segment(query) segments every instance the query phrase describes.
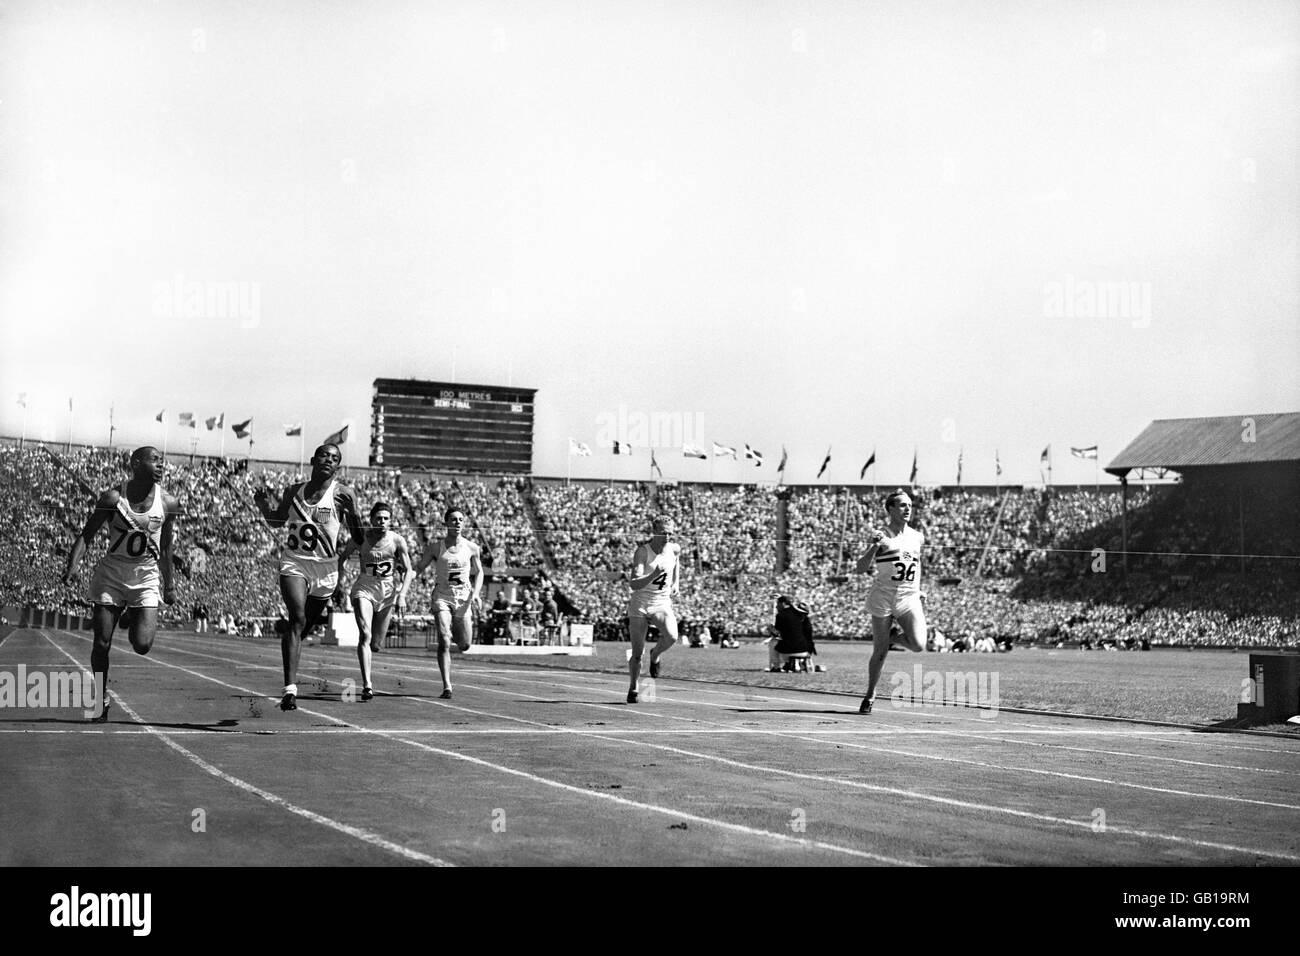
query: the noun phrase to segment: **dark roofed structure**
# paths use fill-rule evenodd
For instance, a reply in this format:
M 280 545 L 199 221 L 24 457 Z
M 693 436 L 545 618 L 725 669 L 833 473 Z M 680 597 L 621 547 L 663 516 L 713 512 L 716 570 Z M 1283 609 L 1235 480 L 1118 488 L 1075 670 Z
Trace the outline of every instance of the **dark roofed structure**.
M 1300 413 L 1280 413 L 1198 418 L 1155 420 L 1104 469 L 1121 478 L 1135 468 L 1158 468 L 1180 470 L 1192 468 L 1280 463 L 1300 463 Z M 1249 440 L 1253 424 L 1253 440 Z

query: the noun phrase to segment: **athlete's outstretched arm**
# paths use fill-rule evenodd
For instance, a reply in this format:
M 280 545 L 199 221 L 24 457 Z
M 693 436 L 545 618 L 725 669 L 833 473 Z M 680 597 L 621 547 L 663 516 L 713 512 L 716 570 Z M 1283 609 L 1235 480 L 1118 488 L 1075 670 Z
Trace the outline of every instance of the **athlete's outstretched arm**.
M 65 584 L 70 582 L 83 559 L 86 549 L 100 529 L 111 517 L 116 508 L 120 495 L 118 489 L 110 489 L 100 494 L 81 532 L 75 540 L 66 565 L 62 580 Z
M 287 520 L 289 515 L 291 501 L 295 492 L 295 485 L 290 485 L 283 493 L 277 507 L 273 510 L 269 507 L 270 493 L 264 488 L 259 488 L 254 494 L 254 502 L 267 523 L 273 528 L 282 527 Z
M 438 557 L 438 548 L 439 538 L 435 538 L 429 542 L 424 550 L 420 559 L 415 569 L 415 576 L 417 577 Z
M 364 538 L 364 530 L 355 503 L 355 497 L 351 489 L 346 486 L 338 486 L 335 497 L 339 505 L 342 516 L 354 542 L 360 547 Z
M 653 562 L 647 562 L 648 548 L 643 545 L 638 547 L 634 554 L 631 573 L 629 577 L 629 584 L 633 591 L 638 590 L 648 585 L 658 574 L 658 568 L 654 566 Z
M 874 570 L 875 557 L 879 549 L 880 542 L 883 537 L 883 532 L 878 530 L 872 533 L 872 544 L 864 555 L 860 558 L 855 566 L 854 571 L 857 574 L 862 574 Z
M 482 593 L 485 575 L 479 548 L 475 546 L 471 550 L 470 563 L 470 569 L 473 578 L 471 600 L 475 606 L 480 606 L 483 600 Z
M 160 567 L 163 589 L 162 597 L 165 604 L 170 605 L 175 603 L 173 555 L 176 527 L 176 523 L 180 515 L 180 509 L 177 499 L 170 495 L 164 494 L 164 503 L 166 514 L 160 534 Z
M 404 611 L 406 606 L 406 594 L 416 575 L 410 555 L 409 548 L 405 539 L 402 535 L 397 535 L 395 554 L 398 565 L 402 570 L 402 581 L 397 598 L 397 609 Z
M 350 540 L 339 550 L 337 563 L 338 575 L 341 582 L 345 570 L 346 563 L 351 554 L 358 550 L 358 545 L 354 540 Z

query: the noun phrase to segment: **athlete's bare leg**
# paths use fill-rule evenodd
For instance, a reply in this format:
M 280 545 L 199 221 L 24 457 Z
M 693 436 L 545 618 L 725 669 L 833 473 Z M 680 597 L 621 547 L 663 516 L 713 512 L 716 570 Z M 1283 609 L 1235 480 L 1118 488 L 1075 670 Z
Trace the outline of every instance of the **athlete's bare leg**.
M 450 651 L 452 627 L 452 609 L 445 603 L 439 602 L 436 606 L 436 616 L 435 623 L 438 645 L 437 659 L 440 673 L 444 687 L 444 695 L 452 690 L 450 678 Z
M 96 677 L 102 674 L 102 708 L 100 717 L 106 719 L 108 702 L 107 695 L 107 674 L 112 638 L 124 608 L 111 605 L 96 604 L 93 611 L 92 622 L 94 635 L 91 658 L 92 672 Z
M 371 624 L 374 613 L 373 603 L 367 598 L 356 597 L 352 599 L 354 614 L 358 629 L 358 658 L 361 670 L 363 691 L 372 687 L 371 679 L 372 647 L 372 631 Z
M 671 610 L 654 616 L 654 621 L 660 633 L 660 638 L 650 654 L 650 662 L 652 675 L 656 669 L 660 656 L 673 646 L 679 638 L 678 626 L 675 615 Z
M 908 645 L 908 649 L 914 652 L 922 652 L 926 649 L 927 637 L 927 625 L 923 610 L 918 606 L 913 609 L 895 615 L 895 619 L 901 628 L 903 633 L 904 642 Z
M 637 616 L 630 616 L 628 624 L 631 647 L 631 655 L 629 659 L 629 672 L 630 678 L 629 695 L 637 691 L 643 652 L 649 623 L 645 617 Z
M 873 651 L 869 664 L 869 680 L 866 695 L 866 700 L 874 700 L 875 691 L 883 666 L 886 657 L 890 649 L 891 641 L 891 623 L 893 618 L 889 616 L 882 617 L 874 616 L 871 617 L 873 634 Z
M 158 611 L 158 607 L 139 607 L 133 609 L 130 617 L 128 635 L 133 648 L 137 654 L 144 655 L 149 653 L 156 635 Z

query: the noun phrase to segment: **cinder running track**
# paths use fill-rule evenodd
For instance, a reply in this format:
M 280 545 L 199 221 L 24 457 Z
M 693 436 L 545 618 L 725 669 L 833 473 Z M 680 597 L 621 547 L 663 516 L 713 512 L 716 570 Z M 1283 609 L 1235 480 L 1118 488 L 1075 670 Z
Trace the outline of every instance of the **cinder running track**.
M 132 654 L 123 636 L 115 641 L 110 674 L 113 709 L 108 724 L 86 724 L 67 711 L 0 710 L 0 865 L 738 865 L 1294 865 L 1300 862 L 1300 741 L 1002 712 L 989 720 L 965 708 L 894 709 L 883 699 L 869 718 L 857 715 L 858 698 L 673 680 L 669 655 L 653 702 L 625 705 L 625 677 L 454 658 L 455 699 L 442 702 L 436 662 L 419 650 L 376 654 L 376 700 L 350 703 L 343 692 L 359 676 L 353 649 L 306 647 L 301 661 L 299 711 L 279 712 L 279 643 L 163 632 L 147 658 Z M 87 634 L 20 628 L 0 642 L 0 667 L 88 667 L 90 646 Z

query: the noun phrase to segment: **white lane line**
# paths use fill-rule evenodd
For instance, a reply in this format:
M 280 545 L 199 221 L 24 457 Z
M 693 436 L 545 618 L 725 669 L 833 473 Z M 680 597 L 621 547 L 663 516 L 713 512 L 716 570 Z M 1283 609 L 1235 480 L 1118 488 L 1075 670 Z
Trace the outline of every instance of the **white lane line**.
M 1229 749 L 1289 756 L 1300 756 L 1300 751 L 1283 747 L 1265 747 L 1224 743 L 1202 739 L 1208 735 L 1194 730 L 1177 728 L 1136 730 L 1080 729 L 1028 722 L 1019 723 L 1014 727 L 991 727 L 989 718 L 982 718 L 966 713 L 967 708 L 918 705 L 911 708 L 891 708 L 890 715 L 902 718 L 942 718 L 949 721 L 967 723 L 1002 734 L 1038 733 L 1068 735 L 1073 734 L 1107 736 L 1120 736 L 1219 749 Z M 737 692 L 715 689 L 706 681 L 683 681 L 693 692 L 721 696 L 749 703 L 771 702 L 810 705 L 816 702 L 806 697 L 799 698 L 778 696 L 766 688 L 755 688 L 751 691 Z M 503 669 L 491 671 L 498 674 L 536 675 L 553 671 L 570 678 L 592 683 L 594 688 L 611 687 L 610 693 L 621 692 L 621 676 L 600 672 L 566 671 L 558 669 Z M 927 728 L 928 733 L 959 735 L 961 731 Z M 1061 720 L 1105 720 L 1084 715 L 1075 715 Z M 818 697 L 851 696 L 851 694 L 818 694 Z M 818 714 L 800 714 L 795 716 L 815 718 Z M 846 713 L 857 713 L 855 702 Z M 672 686 L 673 690 L 684 690 L 688 688 Z M 601 677 L 608 679 L 603 683 L 597 683 Z M 1208 736 L 1225 737 L 1226 733 Z M 844 706 L 833 703 L 828 706 Z
M 451 866 L 447 862 L 393 842 L 368 831 L 338 821 L 298 806 L 279 796 L 236 777 L 209 763 L 171 739 L 169 735 L 150 726 L 137 714 L 115 690 L 109 690 L 110 694 L 125 713 L 151 735 L 156 737 L 187 760 L 207 773 L 284 810 L 373 846 L 383 849 L 405 859 L 435 866 Z M 39 633 L 84 673 L 86 669 L 62 647 L 57 645 L 43 630 Z
M 765 838 L 802 847 L 823 850 L 894 866 L 916 866 L 916 863 L 816 840 L 784 834 L 688 813 L 675 808 L 646 803 L 602 792 L 589 790 L 465 754 L 434 747 L 416 740 L 405 739 L 390 732 L 365 727 L 299 705 L 298 712 L 323 718 L 361 732 L 397 741 L 434 754 L 466 762 L 567 792 L 614 803 L 626 807 L 646 811 L 746 835 Z M 151 656 L 146 660 L 243 693 L 262 696 L 256 692 Z M 454 710 L 467 710 L 441 701 L 423 701 L 432 704 L 438 704 Z M 246 662 L 227 659 L 226 663 L 250 666 Z M 250 665 L 262 669 L 274 669 L 259 665 Z M 400 697 L 408 701 L 418 698 Z
M 1177 796 L 1223 801 L 1291 810 L 1300 810 L 1300 805 L 1233 796 L 1172 789 L 1128 781 L 1116 780 L 1041 768 L 1012 766 L 965 758 L 908 751 L 874 745 L 845 743 L 841 745 L 870 751 L 918 759 L 972 766 L 1001 771 L 1033 774 L 1107 785 Z M 583 690 L 583 688 L 526 678 L 504 678 L 497 676 L 498 680 L 572 690 Z M 661 696 L 661 702 L 725 709 L 730 709 L 730 705 L 705 701 L 691 700 L 682 701 L 674 697 Z M 801 735 L 803 731 L 789 732 L 769 731 L 774 735 L 792 739 L 815 740 Z M 606 705 L 575 702 L 580 705 L 607 709 Z M 733 728 L 735 724 L 721 724 Z
M 900 725 L 888 724 L 902 735 L 912 733 L 925 736 L 936 735 L 1001 742 L 1016 747 L 1040 747 L 1092 754 L 1127 757 L 1140 760 L 1146 759 L 1207 768 L 1280 775 L 1300 776 L 1296 771 L 1221 764 L 1159 755 L 1106 750 L 1089 747 L 1071 747 L 1024 740 L 1010 739 L 996 735 L 992 727 L 980 734 L 931 728 L 905 728 Z M 1286 809 L 1300 809 L 1296 806 L 1224 795 L 1207 794 L 1153 787 L 1147 785 L 1031 768 L 1008 767 L 960 758 L 927 755 L 929 759 L 944 760 L 998 769 L 1057 775 L 1072 779 L 1145 789 L 1163 793 L 1258 804 Z M 497 680 L 516 681 L 567 690 L 604 689 L 598 686 L 575 686 L 544 679 L 535 671 L 490 669 Z M 673 703 L 725 708 L 726 705 L 700 700 L 681 699 L 682 688 L 674 688 L 677 694 L 663 696 L 662 700 Z M 806 704 L 808 700 L 792 698 L 770 698 L 777 700 Z M 817 732 L 782 728 L 782 734 Z M 901 751 L 881 751 L 907 756 L 921 756 L 913 753 Z M 797 714 L 796 717 L 821 718 L 824 714 Z M 414 667 L 416 673 L 431 673 L 430 669 Z M 705 691 L 729 697 L 738 695 L 714 691 Z M 505 674 L 522 674 L 527 676 L 506 678 Z M 851 710 L 845 710 L 845 716 L 855 716 Z M 724 728 L 737 729 L 734 725 L 719 725 Z M 881 724 L 874 714 L 872 723 Z M 429 680 L 422 677 L 412 677 L 413 680 Z
M 1094 832 L 1092 822 L 1075 820 L 1009 808 L 958 800 L 908 790 L 841 778 L 744 763 L 715 755 L 690 751 L 664 744 L 657 744 L 631 738 L 610 736 L 606 733 L 584 735 L 590 739 L 600 739 L 624 745 L 629 744 L 689 756 L 743 769 L 905 797 L 978 812 L 997 813 Z M 1210 849 L 1296 862 L 1300 862 L 1300 855 L 1201 840 L 1165 833 L 1108 825 L 1105 832 Z M 421 698 L 403 697 L 418 703 L 436 705 L 467 713 L 543 727 L 549 726 L 539 722 Z M 540 701 L 546 698 L 515 691 L 484 687 L 476 688 L 500 696 L 524 697 Z M 768 732 L 764 735 L 822 742 L 815 739 Z M 696 719 L 657 713 L 661 718 L 700 722 Z M 840 745 L 865 750 L 878 750 L 874 747 L 845 743 Z M 581 706 L 596 707 L 607 713 L 606 705 L 575 702 Z M 525 683 L 541 683 L 552 687 L 550 682 L 520 680 Z M 621 732 L 635 734 L 636 729 Z M 432 679 L 411 678 L 427 682 Z
M 1229 736 L 1225 733 L 1175 728 L 1164 729 L 1150 728 L 1142 731 L 1132 730 L 1124 735 L 1138 739 L 1149 739 L 1192 746 L 1291 755 L 1296 755 L 1297 751 L 1283 748 L 1246 745 L 1218 741 Z M 782 697 L 770 692 L 778 689 L 754 687 L 753 691 L 739 692 L 709 689 L 719 684 L 709 681 L 682 681 L 698 688 L 698 692 L 715 694 L 751 702 L 764 701 L 809 704 L 808 698 Z M 942 717 L 954 721 L 984 724 L 989 720 L 965 712 L 969 708 L 955 707 L 918 707 L 897 713 L 902 717 Z M 582 680 L 598 680 L 603 677 L 617 682 L 623 679 L 621 675 L 603 672 L 564 670 L 559 668 L 511 669 L 492 669 L 493 673 L 537 674 L 554 671 Z M 1088 732 L 1056 728 L 1052 725 L 1027 721 L 1014 728 L 1003 729 L 1003 733 L 1019 733 L 1021 727 L 1049 732 L 1055 730 L 1064 733 L 1083 733 Z M 1060 720 L 1096 720 L 1108 723 L 1117 722 L 1098 715 L 1079 714 L 1060 717 Z M 825 696 L 855 696 L 836 692 Z M 1214 737 L 1220 740 L 1207 740 L 1206 737 Z M 1016 714 L 1017 717 L 1032 716 Z

